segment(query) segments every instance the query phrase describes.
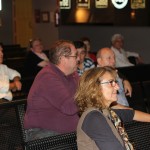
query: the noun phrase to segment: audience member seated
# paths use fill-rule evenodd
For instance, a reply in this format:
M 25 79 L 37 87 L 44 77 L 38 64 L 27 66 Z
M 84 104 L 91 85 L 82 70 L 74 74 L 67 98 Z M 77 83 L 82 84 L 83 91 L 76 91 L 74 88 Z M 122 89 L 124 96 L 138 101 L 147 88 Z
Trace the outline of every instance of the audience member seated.
M 48 65 L 49 60 L 45 53 L 44 54 L 44 49 L 41 39 L 37 38 L 34 39 L 29 41 L 29 50 L 26 57 L 25 64 L 25 74 L 27 74 L 29 76 L 36 76 L 37 73 L 44 67 Z
M 78 54 L 77 56 L 77 51 L 72 42 L 64 40 L 60 40 L 53 44 L 51 48 L 49 53 L 49 57 L 50 61 L 48 65 L 41 70 L 37 75 L 33 83 L 28 95 L 27 102 L 27 108 L 24 120 L 24 126 L 26 130 L 27 137 L 26 138 L 27 141 L 44 137 L 65 133 L 72 132 L 76 130 L 77 125 L 79 118 L 78 114 L 78 110 L 74 100 L 74 96 L 78 83 L 79 77 L 76 71 L 79 59 Z
M 127 79 L 121 74 L 117 71 L 118 75 L 117 76 L 117 80 L 120 88 L 119 88 L 117 96 L 118 96 L 118 101 L 116 102 L 125 106 L 129 106 L 129 104 L 127 100 L 126 95 L 130 96 L 130 98 L 132 93 L 132 89 L 131 85 Z M 109 66 L 115 68 L 115 55 L 113 51 L 109 48 L 106 47 L 101 49 L 97 52 L 97 58 L 98 66 L 100 67 Z
M 78 63 L 78 67 L 77 71 L 80 77 L 83 73 L 83 72 L 91 68 L 95 67 L 94 62 L 93 63 L 92 59 L 84 57 L 86 56 L 86 49 L 85 44 L 81 41 L 74 41 L 75 48 L 77 49 L 78 55 L 80 59 Z
M 82 36 L 81 41 L 83 41 L 83 42 L 86 46 L 87 53 L 86 54 L 86 58 L 91 58 L 95 64 L 96 66 L 97 62 L 96 55 L 92 52 L 91 51 L 91 42 L 89 38 L 87 37 L 83 37 Z
M 111 45 L 112 43 L 111 49 L 114 51 L 116 59 L 116 67 L 121 67 L 134 66 L 134 64 L 133 64 L 129 61 L 128 57 L 132 56 L 136 58 L 137 62 L 137 64 L 143 64 L 143 60 L 141 58 L 138 53 L 133 52 L 125 51 L 123 47 L 124 41 L 124 37 L 120 34 L 114 34 L 111 39 Z
M 11 69 L 12 68 L 7 67 L 7 65 L 2 64 L 3 62 L 3 46 L 1 42 L 0 44 L 0 99 L 3 99 L 11 101 L 13 98 L 11 90 L 14 91 L 18 91 L 16 90 L 20 91 L 22 86 L 21 82 L 20 81 L 21 77 L 20 73 L 15 70 Z
M 119 90 L 119 86 L 117 82 L 117 74 L 115 69 L 108 67 L 98 67 L 86 71 L 81 77 L 79 82 L 79 86 L 76 93 L 75 99 L 79 108 L 81 117 L 80 116 L 79 122 L 77 128 L 77 140 L 78 150 L 92 149 L 99 150 L 97 149 L 104 150 L 134 150 L 134 147 L 131 142 L 123 125 L 123 123 L 132 121 L 133 120 L 144 122 L 150 122 L 150 114 L 135 110 L 131 109 L 111 109 L 110 104 L 117 101 L 117 91 Z

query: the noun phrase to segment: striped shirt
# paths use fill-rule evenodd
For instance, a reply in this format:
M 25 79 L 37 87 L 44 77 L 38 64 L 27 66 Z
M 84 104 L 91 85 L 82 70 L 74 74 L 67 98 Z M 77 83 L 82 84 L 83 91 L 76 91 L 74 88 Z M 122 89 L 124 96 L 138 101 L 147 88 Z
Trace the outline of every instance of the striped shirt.
M 79 68 L 77 68 L 77 71 L 79 75 L 80 77 L 84 72 L 85 71 L 89 69 L 96 67 L 95 66 L 94 62 L 89 58 L 85 58 L 83 64 L 83 69 L 82 70 Z

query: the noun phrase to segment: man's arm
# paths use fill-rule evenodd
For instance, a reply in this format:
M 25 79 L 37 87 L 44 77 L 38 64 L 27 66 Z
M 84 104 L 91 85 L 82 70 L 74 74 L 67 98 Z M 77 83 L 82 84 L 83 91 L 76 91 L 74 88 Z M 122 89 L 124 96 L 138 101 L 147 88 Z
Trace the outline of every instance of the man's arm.
M 130 96 L 131 98 L 132 94 L 132 87 L 129 81 L 128 80 L 122 73 L 118 72 L 119 77 L 123 80 L 124 91 L 125 91 L 126 96 Z
M 130 96 L 131 98 L 132 94 L 132 87 L 129 81 L 127 80 L 123 80 L 124 89 L 126 96 Z
M 111 108 L 116 109 L 131 109 L 133 108 L 129 107 L 116 103 L 118 102 L 114 102 L 111 104 Z
M 135 111 L 135 112 L 133 120 L 144 122 L 150 122 L 150 114 L 146 113 L 136 110 Z
M 50 104 L 51 105 L 62 112 L 62 113 L 70 115 L 76 114 L 78 111 L 77 107 L 75 103 L 74 97 L 76 86 L 76 85 L 72 83 L 73 84 L 69 83 L 72 81 L 67 81 L 67 78 L 66 80 L 60 77 L 59 75 L 48 72 L 48 73 L 43 75 L 42 77 L 37 79 L 37 80 L 41 80 L 39 82 L 37 81 L 35 86 L 37 86 L 33 88 L 38 88 L 37 91 L 42 94 L 39 95 L 45 98 L 43 99 L 47 99 Z

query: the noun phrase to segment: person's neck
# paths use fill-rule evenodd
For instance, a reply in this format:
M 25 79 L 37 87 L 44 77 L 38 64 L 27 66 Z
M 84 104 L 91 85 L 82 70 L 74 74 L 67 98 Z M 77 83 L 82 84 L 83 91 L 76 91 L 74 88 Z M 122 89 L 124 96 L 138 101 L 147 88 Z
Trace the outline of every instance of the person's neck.
M 63 66 L 59 65 L 55 65 L 60 71 L 64 73 L 64 75 L 68 76 L 69 74 Z
M 33 53 L 40 54 L 44 52 L 40 51 L 33 51 L 32 49 L 32 52 L 35 52 Z
M 123 48 L 117 48 L 115 46 L 115 50 L 116 49 L 121 53 L 121 49 Z
M 84 63 L 79 63 L 78 66 L 79 69 L 82 70 L 84 65 L 82 64 Z

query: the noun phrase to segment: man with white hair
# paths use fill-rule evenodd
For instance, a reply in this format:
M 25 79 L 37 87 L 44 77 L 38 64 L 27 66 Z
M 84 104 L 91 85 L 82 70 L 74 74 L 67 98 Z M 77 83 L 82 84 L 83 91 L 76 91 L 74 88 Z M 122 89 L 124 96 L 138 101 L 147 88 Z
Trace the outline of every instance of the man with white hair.
M 128 57 L 132 56 L 136 58 L 137 62 L 137 63 L 142 64 L 143 62 L 138 53 L 126 51 L 123 49 L 124 39 L 124 37 L 120 34 L 114 34 L 111 39 L 111 43 L 112 43 L 111 49 L 114 51 L 116 60 L 116 67 L 121 67 L 134 66 L 134 64 L 130 63 Z

